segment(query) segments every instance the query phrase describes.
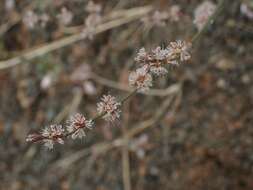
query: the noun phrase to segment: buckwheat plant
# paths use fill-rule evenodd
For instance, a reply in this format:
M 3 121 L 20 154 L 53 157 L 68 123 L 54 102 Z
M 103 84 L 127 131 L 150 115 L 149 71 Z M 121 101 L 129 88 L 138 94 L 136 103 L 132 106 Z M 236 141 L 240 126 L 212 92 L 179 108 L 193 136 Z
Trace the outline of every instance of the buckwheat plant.
M 195 23 L 200 31 L 193 37 L 191 42 L 180 40 L 170 42 L 167 47 L 156 47 L 148 51 L 144 47 L 139 50 L 134 60 L 136 63 L 136 69 L 129 73 L 129 86 L 132 87 L 132 91 L 120 100 L 111 95 L 103 95 L 100 102 L 97 105 L 97 114 L 92 118 L 87 118 L 79 113 L 72 116 L 66 121 L 66 126 L 58 125 L 58 124 L 47 127 L 40 132 L 29 134 L 26 139 L 27 142 L 42 142 L 49 149 L 53 149 L 55 143 L 64 144 L 64 140 L 68 137 L 75 139 L 85 137 L 87 132 L 95 127 L 95 122 L 101 118 L 111 123 L 120 118 L 122 104 L 136 94 L 136 93 L 148 91 L 153 85 L 153 80 L 168 74 L 167 69 L 171 66 L 178 66 L 182 63 L 187 62 L 191 57 L 191 52 L 192 45 L 209 25 L 213 17 L 224 4 L 225 0 L 222 0 L 214 14 L 215 5 L 207 1 L 198 7 L 195 13 Z M 92 2 L 88 4 L 87 11 L 91 14 L 100 14 L 101 10 L 101 6 Z M 208 17 L 213 13 L 212 17 Z

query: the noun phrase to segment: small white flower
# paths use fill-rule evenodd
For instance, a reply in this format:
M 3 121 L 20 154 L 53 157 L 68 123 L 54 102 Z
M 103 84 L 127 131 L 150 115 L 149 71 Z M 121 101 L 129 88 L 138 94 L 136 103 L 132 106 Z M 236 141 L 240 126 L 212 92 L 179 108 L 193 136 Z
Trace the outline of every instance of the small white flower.
M 63 137 L 64 130 L 62 126 L 63 125 L 49 125 L 51 126 L 47 127 L 44 129 L 43 130 L 41 134 L 44 138 L 43 140 L 44 144 L 48 149 L 52 149 L 54 144 L 55 143 L 64 144 Z
M 171 21 L 176 22 L 180 20 L 181 9 L 179 5 L 173 5 L 170 7 L 169 16 Z
M 168 72 L 166 68 L 161 66 L 162 65 L 154 65 L 150 66 L 150 72 L 155 75 L 160 76 L 167 74 Z
M 53 149 L 54 143 L 54 141 L 50 139 L 44 139 L 43 142 L 44 142 L 44 146 L 49 149 Z
M 146 51 L 144 47 L 140 49 L 139 50 L 137 54 L 137 55 L 134 60 L 139 63 L 143 63 L 142 62 L 144 63 L 150 59 L 150 56 Z
M 45 27 L 50 19 L 49 15 L 45 13 L 43 14 L 39 17 L 41 27 Z
M 152 85 L 152 77 L 148 72 L 148 65 L 144 65 L 144 66 L 140 68 L 135 71 L 131 72 L 129 76 L 129 85 L 138 89 L 138 92 L 143 92 L 149 90 Z
M 184 41 L 179 40 L 175 42 L 171 42 L 167 49 L 169 50 L 170 54 L 171 55 L 167 57 L 170 58 L 171 62 L 169 63 L 178 64 L 178 62 L 176 63 L 175 61 L 179 61 L 183 62 L 189 60 L 191 57 L 190 53 L 188 51 L 191 45 L 189 44 Z
M 32 29 L 34 28 L 37 23 L 38 23 L 39 19 L 38 15 L 33 12 L 33 11 L 30 10 L 26 12 L 23 18 L 23 22 L 27 28 Z
M 208 20 L 209 18 L 214 12 L 216 8 L 216 5 L 213 3 L 209 1 L 204 1 L 204 2 L 197 6 L 197 7 L 194 12 L 194 19 L 193 23 L 195 24 L 199 31 L 200 30 L 201 30 L 204 26 Z
M 159 60 L 163 60 L 169 56 L 170 54 L 170 53 L 169 49 L 165 48 L 167 49 L 163 49 L 159 46 L 153 50 L 152 51 L 154 59 Z
M 97 110 L 99 114 L 104 114 L 103 117 L 106 121 L 110 121 L 112 122 L 120 117 L 121 110 L 119 108 L 121 104 L 122 103 L 117 102 L 115 97 L 114 97 L 110 95 L 104 95 L 101 99 L 101 103 L 100 101 L 97 105 Z
M 14 9 L 15 7 L 15 0 L 5 0 L 5 9 L 8 11 L 10 11 Z
M 241 3 L 240 8 L 240 10 L 241 14 L 242 14 L 250 19 L 253 19 L 253 14 L 252 5 L 251 8 L 245 3 Z
M 167 12 L 163 11 L 164 12 L 159 11 L 155 11 L 152 17 L 153 23 L 158 26 L 165 26 L 166 24 L 166 20 L 168 20 L 169 16 L 169 14 Z
M 90 120 L 88 120 L 81 114 L 78 113 L 73 116 L 71 116 L 69 120 L 67 122 L 67 131 L 72 134 L 72 136 L 71 134 L 72 139 L 80 138 L 80 139 L 86 136 L 85 132 L 85 128 L 90 129 L 92 129 L 93 125 L 93 122 Z
M 57 17 L 59 20 L 61 24 L 66 25 L 70 24 L 73 18 L 73 16 L 72 12 L 68 10 L 64 7 L 61 9 L 61 13 L 57 15 Z
M 83 35 L 89 39 L 93 39 L 95 30 L 98 24 L 99 25 L 101 22 L 102 18 L 100 14 L 96 13 L 91 13 L 85 20 L 85 27 L 83 31 Z
M 99 4 L 94 3 L 93 1 L 89 1 L 85 9 L 87 12 L 92 13 L 100 13 L 102 9 L 101 5 Z
M 150 26 L 159 26 L 159 27 L 167 25 L 166 24 L 167 19 L 168 21 L 169 16 L 168 12 L 164 11 L 159 11 L 157 10 L 151 13 L 151 14 L 146 16 L 141 19 L 141 21 L 145 24 L 143 25 Z

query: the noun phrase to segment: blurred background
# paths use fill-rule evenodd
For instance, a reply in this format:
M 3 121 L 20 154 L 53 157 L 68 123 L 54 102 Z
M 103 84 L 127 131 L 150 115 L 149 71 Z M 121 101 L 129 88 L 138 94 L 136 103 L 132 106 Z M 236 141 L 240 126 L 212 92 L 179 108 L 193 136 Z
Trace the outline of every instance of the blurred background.
M 133 61 L 140 48 L 144 47 L 149 50 L 158 46 L 166 47 L 170 42 L 179 39 L 190 41 L 198 31 L 194 23 L 195 9 L 205 1 L 198 0 L 185 0 L 181 1 L 167 0 L 131 0 L 127 1 L 119 0 L 89 2 L 84 0 L 0 0 L 0 7 L 0 189 L 7 190 L 58 190 L 86 189 L 99 190 L 151 190 L 155 189 L 170 190 L 200 190 L 205 189 L 216 190 L 253 190 L 253 85 L 253 1 L 233 0 L 227 2 L 214 22 L 192 47 L 192 57 L 190 61 L 177 67 L 170 68 L 167 76 L 155 80 L 154 89 L 145 94 L 139 94 L 133 97 L 124 105 L 121 117 L 116 123 L 107 123 L 102 120 L 98 121 L 94 130 L 88 131 L 86 139 L 73 141 L 69 138 L 64 145 L 56 145 L 52 151 L 47 151 L 43 145 L 26 143 L 25 138 L 31 132 L 38 131 L 53 123 L 64 124 L 68 117 L 78 111 L 92 118 L 96 113 L 96 104 L 102 95 L 108 93 L 120 97 L 127 94 L 129 72 L 139 66 Z M 215 5 L 219 1 L 209 0 Z

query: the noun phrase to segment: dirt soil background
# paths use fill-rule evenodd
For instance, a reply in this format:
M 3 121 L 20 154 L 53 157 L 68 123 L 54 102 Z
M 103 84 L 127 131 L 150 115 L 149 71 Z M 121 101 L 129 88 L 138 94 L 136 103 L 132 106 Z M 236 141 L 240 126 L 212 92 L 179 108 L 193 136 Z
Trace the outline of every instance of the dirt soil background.
M 129 72 L 135 68 L 134 58 L 141 47 L 149 49 L 159 46 L 167 46 L 169 42 L 179 39 L 190 40 L 197 31 L 193 24 L 194 9 L 203 1 L 197 0 L 188 0 L 180 1 L 166 0 L 152 1 L 148 0 L 136 1 L 102 1 L 95 1 L 102 5 L 102 17 L 115 11 L 150 5 L 158 10 L 166 10 L 177 3 L 181 8 L 179 21 L 167 21 L 164 26 L 146 25 L 142 22 L 147 15 L 97 34 L 91 39 L 81 40 L 30 60 L 22 59 L 20 64 L 0 71 L 0 189 L 5 190 L 87 189 L 100 190 L 118 190 L 123 189 L 144 190 L 201 190 L 205 189 L 216 190 L 253 190 L 253 41 L 253 19 L 243 14 L 240 10 L 241 2 L 245 3 L 253 11 L 252 1 L 228 0 L 225 7 L 212 25 L 193 48 L 191 60 L 179 67 L 170 68 L 167 76 L 156 80 L 153 88 L 162 89 L 181 86 L 176 92 L 156 96 L 139 94 L 131 98 L 124 106 L 121 118 L 114 124 L 99 120 L 94 130 L 88 132 L 84 140 L 67 140 L 64 145 L 56 145 L 52 151 L 48 151 L 40 144 L 29 144 L 25 140 L 28 133 L 40 130 L 45 126 L 55 123 L 64 123 L 67 118 L 75 112 L 79 112 L 91 117 L 96 114 L 96 104 L 102 95 L 108 93 L 119 96 L 126 94 Z M 82 31 L 84 20 L 88 17 L 85 7 L 88 1 L 82 0 L 31 0 L 0 0 L 0 60 L 6 60 L 45 44 L 49 44 Z M 127 140 L 127 145 L 118 145 L 116 140 L 154 117 L 169 98 L 172 98 L 171 105 L 163 118 L 137 133 Z M 46 12 L 50 19 L 44 26 L 38 24 L 32 29 L 27 28 L 21 20 L 29 9 L 41 15 Z M 63 6 L 72 11 L 73 19 L 69 25 L 63 27 L 57 18 Z M 131 188 L 128 187 L 130 178 Z M 118 18 L 117 14 L 112 20 Z

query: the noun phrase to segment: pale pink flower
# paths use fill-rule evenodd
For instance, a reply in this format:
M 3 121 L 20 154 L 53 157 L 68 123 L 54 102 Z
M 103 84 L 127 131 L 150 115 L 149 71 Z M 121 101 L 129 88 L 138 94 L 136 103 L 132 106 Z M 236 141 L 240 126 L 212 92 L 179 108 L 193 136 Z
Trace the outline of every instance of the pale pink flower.
M 67 131 L 72 134 L 71 135 L 72 139 L 80 138 L 80 139 L 86 136 L 85 131 L 86 127 L 88 129 L 92 129 L 93 125 L 93 124 L 92 120 L 88 120 L 81 114 L 78 113 L 73 116 L 71 116 L 69 120 L 67 122 Z
M 114 97 L 110 95 L 105 95 L 101 98 L 101 102 L 97 103 L 97 109 L 98 113 L 103 115 L 103 119 L 107 120 L 105 121 L 110 121 L 112 122 L 120 117 L 121 110 L 119 108 L 121 105 L 121 103 L 117 102 L 115 97 Z
M 57 17 L 59 20 L 59 21 L 62 25 L 66 25 L 70 24 L 73 18 L 73 13 L 66 8 L 64 6 L 61 10 L 60 14 L 57 15 Z
M 216 6 L 215 4 L 210 1 L 204 1 L 204 2 L 197 6 L 197 7 L 194 12 L 194 19 L 193 23 L 195 24 L 199 31 L 200 30 L 204 27 L 204 26 L 208 20 L 211 15 L 215 12 Z
M 57 143 L 55 142 L 62 144 L 64 144 L 63 135 L 64 137 L 64 130 L 62 126 L 63 125 L 49 125 L 51 126 L 47 127 L 46 128 L 42 130 L 41 135 L 44 137 L 43 141 L 45 146 L 49 149 L 53 149 L 54 143 Z
M 129 85 L 138 89 L 138 92 L 144 92 L 148 90 L 149 90 L 152 85 L 152 77 L 148 72 L 149 70 L 148 65 L 145 65 L 140 68 L 139 67 L 136 71 L 132 71 L 129 76 Z

